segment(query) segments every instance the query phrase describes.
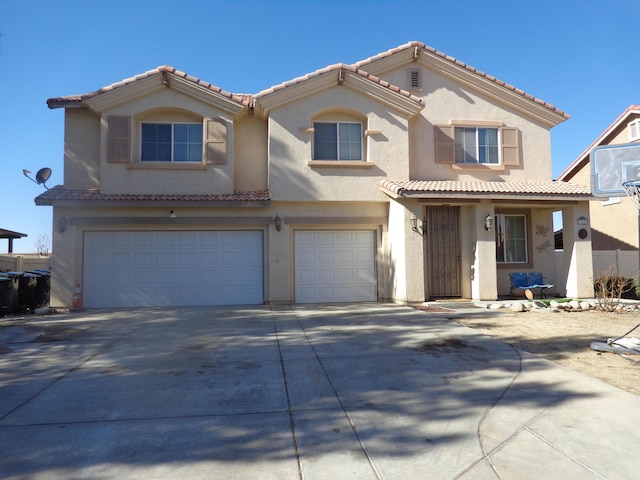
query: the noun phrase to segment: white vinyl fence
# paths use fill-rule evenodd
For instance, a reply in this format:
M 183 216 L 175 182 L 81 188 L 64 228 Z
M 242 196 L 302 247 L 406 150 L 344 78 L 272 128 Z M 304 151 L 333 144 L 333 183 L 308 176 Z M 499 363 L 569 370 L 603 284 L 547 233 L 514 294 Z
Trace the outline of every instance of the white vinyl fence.
M 597 251 L 593 250 L 593 271 L 594 277 L 609 275 L 615 275 L 633 279 L 638 275 L 639 269 L 639 256 L 637 251 L 615 250 L 606 251 L 602 250 Z
M 21 272 L 33 270 L 51 270 L 51 257 L 49 256 L 34 254 L 0 254 L 0 272 L 7 271 L 14 271 Z

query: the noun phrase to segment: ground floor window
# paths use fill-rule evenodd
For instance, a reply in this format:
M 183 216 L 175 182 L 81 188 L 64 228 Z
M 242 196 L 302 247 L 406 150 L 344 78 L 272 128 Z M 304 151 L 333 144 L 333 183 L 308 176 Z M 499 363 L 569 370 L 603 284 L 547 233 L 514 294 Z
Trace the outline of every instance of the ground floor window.
M 527 263 L 527 245 L 526 216 L 523 214 L 496 214 L 495 219 L 496 249 L 496 260 L 500 263 Z

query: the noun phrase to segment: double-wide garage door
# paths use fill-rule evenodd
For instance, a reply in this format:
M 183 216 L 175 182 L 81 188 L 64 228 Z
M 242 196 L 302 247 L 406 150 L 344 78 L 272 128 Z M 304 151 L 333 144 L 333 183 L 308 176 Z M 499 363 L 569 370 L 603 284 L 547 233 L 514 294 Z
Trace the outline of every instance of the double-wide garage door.
M 163 306 L 257 304 L 263 303 L 263 240 L 261 231 L 185 231 L 179 232 L 89 232 L 85 233 L 84 305 L 91 308 Z
M 296 231 L 295 236 L 295 300 L 299 303 L 346 302 L 355 301 L 377 301 L 375 263 L 375 233 L 371 231 L 339 231 Z

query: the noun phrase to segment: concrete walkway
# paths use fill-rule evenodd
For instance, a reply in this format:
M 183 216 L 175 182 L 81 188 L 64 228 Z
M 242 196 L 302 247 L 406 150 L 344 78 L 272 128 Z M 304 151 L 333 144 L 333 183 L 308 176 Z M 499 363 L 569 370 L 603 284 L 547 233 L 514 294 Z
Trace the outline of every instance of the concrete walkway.
M 26 318 L 25 322 L 0 321 L 0 479 L 456 479 L 638 479 L 637 449 L 640 444 L 640 398 L 526 353 L 450 321 L 453 315 L 500 315 L 477 308 L 456 308 L 456 313 L 429 313 L 391 304 L 231 307 L 116 310 Z

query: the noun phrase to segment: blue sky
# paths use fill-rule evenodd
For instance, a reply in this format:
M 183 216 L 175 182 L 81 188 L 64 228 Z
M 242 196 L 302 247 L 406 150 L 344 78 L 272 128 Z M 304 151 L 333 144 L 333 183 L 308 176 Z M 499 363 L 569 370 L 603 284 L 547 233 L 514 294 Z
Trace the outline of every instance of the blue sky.
M 51 207 L 36 207 L 33 200 L 44 188 L 23 177 L 23 168 L 35 172 L 46 166 L 53 170 L 49 186 L 63 183 L 63 109 L 48 110 L 46 98 L 89 92 L 161 65 L 169 65 L 234 93 L 253 93 L 337 62 L 351 63 L 416 39 L 546 101 L 569 113 L 571 118 L 551 131 L 554 178 L 630 105 L 640 103 L 640 60 L 638 51 L 637 20 L 640 15 L 640 0 L 557 0 L 515 1 L 511 0 L 405 1 L 354 0 L 298 1 L 112 0 L 0 0 L 0 227 L 30 235 L 14 242 L 14 252 L 33 252 L 38 235 L 51 236 Z M 0 241 L 0 252 L 6 252 L 6 241 Z

